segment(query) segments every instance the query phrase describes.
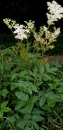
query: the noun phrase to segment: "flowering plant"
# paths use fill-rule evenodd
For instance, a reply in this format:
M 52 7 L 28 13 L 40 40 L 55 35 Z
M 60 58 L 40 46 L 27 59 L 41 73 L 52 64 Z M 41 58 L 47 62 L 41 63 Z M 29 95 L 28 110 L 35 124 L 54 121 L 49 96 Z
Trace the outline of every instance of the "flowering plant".
M 26 27 L 25 25 L 20 25 L 16 23 L 17 22 L 10 19 L 3 19 L 4 22 L 8 27 L 9 28 L 11 29 L 11 32 L 14 27 L 15 31 L 13 31 L 13 34 L 15 34 L 15 38 L 21 40 L 21 45 L 24 39 L 27 40 L 27 43 L 31 42 L 29 41 L 28 41 L 31 34 L 32 32 L 34 40 L 32 44 L 33 49 L 35 49 L 34 53 L 35 52 L 41 52 L 41 56 L 40 60 L 41 58 L 40 63 L 42 59 L 42 61 L 43 61 L 45 53 L 47 50 L 55 48 L 54 47 L 54 45 L 52 44 L 55 40 L 56 42 L 56 39 L 60 33 L 60 27 L 58 28 L 54 27 L 56 26 L 51 27 L 51 25 L 54 25 L 54 22 L 59 21 L 57 20 L 63 18 L 63 9 L 57 2 L 53 0 L 52 2 L 47 2 L 48 9 L 49 13 L 46 13 L 47 17 L 47 19 L 48 27 L 45 26 L 45 25 L 41 27 L 40 28 L 38 33 L 37 33 L 35 28 L 34 25 L 34 21 L 29 20 L 29 22 L 25 21 L 24 22 L 26 23 Z M 28 47 L 30 47 L 29 45 L 28 43 Z M 22 47 L 21 48 L 22 50 Z

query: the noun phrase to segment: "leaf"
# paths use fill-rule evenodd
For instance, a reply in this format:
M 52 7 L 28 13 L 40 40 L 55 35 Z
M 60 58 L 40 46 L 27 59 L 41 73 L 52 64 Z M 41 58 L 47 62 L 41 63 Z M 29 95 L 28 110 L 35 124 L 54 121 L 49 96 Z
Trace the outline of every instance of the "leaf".
M 50 64 L 47 62 L 45 65 L 47 72 L 49 72 L 50 68 Z
M 22 101 L 19 101 L 15 107 L 15 110 L 19 110 L 20 109 L 24 106 L 25 106 L 26 102 Z
M 11 108 L 7 107 L 3 107 L 5 108 L 1 109 L 5 112 L 7 112 L 11 111 Z
M 55 72 L 59 69 L 55 67 L 53 68 L 52 68 L 49 70 Z
M 38 81 L 37 80 L 36 85 L 38 88 L 41 84 L 42 86 L 43 81 Z
M 37 89 L 35 85 L 31 84 L 30 85 L 32 86 L 30 86 L 34 92 L 37 92 Z
M 46 98 L 41 97 L 39 101 L 39 104 L 41 108 L 45 103 L 46 101 Z
M 44 114 L 44 112 L 41 112 L 43 111 L 37 108 L 34 108 L 32 112 L 34 114 L 41 115 L 39 114 Z
M 43 76 L 43 80 L 47 81 L 52 79 L 51 78 L 48 74 L 44 74 Z
M 25 71 L 21 71 L 19 74 L 19 77 L 23 77 L 22 78 L 26 75 L 28 75 L 28 72 L 24 70 Z
M 21 119 L 20 118 L 17 122 L 17 127 L 21 129 L 24 129 L 25 124 L 26 126 L 27 121 L 25 119 L 24 121 Z
M 26 89 L 26 86 L 24 82 L 22 81 L 18 83 L 14 83 L 15 86 L 20 87 L 25 87 Z
M 15 80 L 16 78 L 17 76 L 18 78 L 18 73 L 13 73 L 11 76 L 11 81 Z
M 39 125 L 34 121 L 32 119 L 31 123 L 32 125 L 35 129 L 39 129 Z
M 40 97 L 38 96 L 33 96 L 32 102 L 35 103 L 39 100 Z
M 28 125 L 27 127 L 26 125 L 25 130 L 31 130 L 31 129 Z
M 8 103 L 8 101 L 4 101 L 6 102 L 1 103 L 1 109 L 6 107 L 6 106 Z
M 39 70 L 40 74 L 44 74 L 44 72 L 45 70 L 43 65 L 41 65 Z
M 33 98 L 32 96 L 28 102 L 27 101 L 26 109 L 28 113 L 31 113 L 32 109 L 33 109 L 34 103 L 32 102 Z
M 61 101 L 59 96 L 55 94 L 51 91 L 50 91 L 46 93 L 45 96 L 47 98 L 51 99 L 55 101 Z
M 17 97 L 19 99 L 23 101 L 28 101 L 29 99 L 29 98 L 28 94 L 26 94 L 22 92 L 15 92 L 15 94 Z
M 16 120 L 14 116 L 10 116 L 12 117 L 8 117 L 7 120 L 6 118 L 7 122 L 14 123 Z
M 0 110 L 0 118 L 3 118 L 3 112 L 4 111 Z
M 32 118 L 32 120 L 38 122 L 44 120 L 44 118 L 42 116 L 38 115 L 33 115 Z
M 33 88 L 29 87 L 27 89 L 30 95 L 32 95 L 32 89 Z
M 9 93 L 7 89 L 2 89 L 1 93 L 3 97 L 7 97 L 5 96 Z

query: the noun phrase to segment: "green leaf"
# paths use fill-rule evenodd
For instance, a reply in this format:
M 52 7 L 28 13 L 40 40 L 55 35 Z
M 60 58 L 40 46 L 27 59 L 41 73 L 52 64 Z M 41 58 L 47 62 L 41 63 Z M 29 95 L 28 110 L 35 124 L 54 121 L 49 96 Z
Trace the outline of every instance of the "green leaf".
M 33 96 L 32 102 L 35 103 L 39 100 L 40 97 L 38 96 Z
M 25 124 L 26 126 L 27 121 L 25 120 L 19 119 L 17 122 L 17 127 L 21 129 L 24 129 Z
M 33 109 L 34 103 L 32 102 L 33 98 L 32 96 L 28 102 L 27 101 L 26 109 L 28 113 L 31 113 L 32 109 Z
M 28 75 L 28 72 L 24 70 L 25 71 L 21 71 L 19 74 L 19 77 L 23 77 L 22 78 L 26 75 Z
M 3 114 L 4 114 L 2 110 L 0 108 L 0 118 L 3 118 Z
M 40 87 L 38 86 L 42 85 L 43 81 L 38 81 L 36 82 L 36 86 Z
M 39 129 L 39 125 L 34 121 L 31 121 L 32 126 L 36 129 Z
M 6 102 L 1 103 L 1 109 L 6 107 L 6 106 L 8 103 L 8 101 L 4 101 Z
M 15 92 L 15 94 L 17 97 L 19 99 L 23 101 L 28 101 L 29 99 L 29 98 L 28 94 L 26 94 L 22 92 Z
M 55 92 L 50 91 L 46 93 L 45 96 L 47 98 L 52 99 L 56 101 L 61 101 L 59 96 L 55 94 L 53 93 Z
M 14 123 L 16 120 L 14 116 L 10 116 L 12 117 L 8 117 L 7 120 L 6 118 L 7 122 Z
M 46 74 L 44 73 L 43 76 L 43 80 L 47 81 L 52 79 L 51 78 L 48 74 Z
M 5 112 L 8 112 L 12 110 L 8 107 L 4 107 L 2 110 Z
M 45 103 L 46 101 L 46 98 L 41 97 L 39 101 L 39 104 L 41 108 Z
M 32 118 L 32 120 L 38 122 L 44 120 L 44 118 L 42 116 L 38 115 L 33 115 Z
M 22 87 L 26 88 L 26 86 L 24 82 L 22 81 L 18 83 L 14 83 L 14 85 L 18 87 Z
M 18 78 L 18 73 L 13 73 L 11 76 L 11 81 L 15 80 L 16 78 L 17 76 Z
M 41 65 L 39 70 L 40 74 L 44 74 L 44 72 L 45 70 L 43 65 Z
M 29 87 L 27 89 L 30 95 L 32 95 L 32 89 L 33 88 Z
M 34 114 L 41 115 L 39 114 L 43 114 L 45 113 L 41 110 L 37 108 L 34 108 L 32 112 Z
M 55 72 L 59 69 L 55 67 L 54 67 L 49 70 Z
M 5 96 L 9 93 L 7 89 L 2 89 L 1 93 L 3 97 L 7 97 Z
M 25 106 L 26 102 L 22 101 L 19 101 L 15 107 L 15 110 L 19 110 L 20 109 L 24 106 Z
M 49 72 L 50 68 L 50 64 L 47 62 L 45 65 L 47 72 Z
M 37 92 L 37 87 L 35 85 L 31 84 L 30 85 L 32 86 L 30 86 L 34 92 Z

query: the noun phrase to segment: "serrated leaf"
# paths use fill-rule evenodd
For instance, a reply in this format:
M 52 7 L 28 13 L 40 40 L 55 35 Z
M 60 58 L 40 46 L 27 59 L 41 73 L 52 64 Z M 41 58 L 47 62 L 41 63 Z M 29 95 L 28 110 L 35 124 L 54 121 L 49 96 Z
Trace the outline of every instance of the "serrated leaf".
M 56 101 L 60 101 L 60 97 L 57 95 L 53 93 L 55 92 L 50 91 L 46 93 L 45 96 L 45 97 Z
M 43 80 L 47 81 L 52 79 L 51 78 L 49 75 L 45 73 L 43 76 Z
M 19 74 L 19 76 L 23 78 L 25 75 L 28 75 L 28 72 L 24 70 L 25 71 L 21 71 Z
M 19 101 L 15 107 L 15 110 L 19 110 L 20 109 L 24 106 L 25 106 L 26 102 L 22 101 Z
M 47 72 L 50 70 L 50 64 L 47 62 L 45 65 Z
M 8 107 L 6 107 L 2 109 L 4 112 L 8 112 L 12 110 Z
M 32 95 L 32 91 L 31 87 L 28 87 L 27 89 L 30 95 Z
M 25 119 L 24 121 L 21 119 L 19 119 L 17 123 L 17 127 L 21 129 L 24 129 L 25 124 L 26 126 L 27 121 Z
M 44 118 L 42 116 L 38 115 L 34 115 L 32 116 L 32 120 L 33 120 L 37 122 L 44 120 Z
M 15 92 L 15 94 L 17 97 L 19 99 L 23 101 L 28 101 L 29 99 L 29 98 L 28 94 L 26 94 L 22 92 Z
M 32 109 L 33 109 L 34 103 L 32 102 L 33 98 L 32 96 L 28 102 L 27 101 L 26 109 L 28 113 L 31 113 Z
M 35 85 L 31 84 L 30 85 L 32 86 L 30 86 L 34 92 L 37 92 L 37 87 Z
M 39 100 L 40 97 L 38 96 L 33 96 L 32 102 L 35 103 Z
M 39 125 L 34 121 L 31 121 L 32 126 L 36 129 L 39 129 Z
M 11 81 L 15 80 L 16 78 L 17 76 L 18 78 L 18 73 L 13 73 L 11 76 Z
M 40 74 L 43 74 L 45 70 L 43 65 L 41 65 L 39 70 Z
M 39 103 L 40 107 L 41 107 L 45 104 L 46 100 L 46 98 L 40 98 Z
M 22 81 L 18 83 L 14 83 L 15 86 L 21 87 L 25 87 L 26 89 L 26 86 L 24 82 Z
M 49 70 L 55 72 L 59 69 L 55 67 L 53 68 L 52 68 Z
M 41 112 L 43 111 L 37 108 L 34 108 L 32 112 L 34 114 L 35 114 L 39 115 L 44 113 L 45 112 Z
M 2 89 L 1 93 L 3 97 L 7 97 L 5 96 L 9 93 L 7 89 Z
M 6 107 L 6 106 L 8 103 L 8 101 L 4 101 L 6 102 L 1 103 L 1 109 Z
M 4 113 L 2 112 L 4 111 L 0 110 L 0 118 L 2 118 Z
M 7 120 L 6 118 L 7 122 L 14 123 L 16 120 L 14 116 L 10 116 L 12 117 L 8 117 Z
M 31 129 L 28 125 L 27 127 L 26 125 L 25 130 L 31 130 Z

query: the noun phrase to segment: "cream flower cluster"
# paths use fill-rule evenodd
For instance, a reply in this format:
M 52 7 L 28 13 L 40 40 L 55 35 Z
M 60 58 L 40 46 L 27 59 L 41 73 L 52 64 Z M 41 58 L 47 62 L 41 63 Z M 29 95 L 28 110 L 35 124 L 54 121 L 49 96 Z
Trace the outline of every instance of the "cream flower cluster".
M 47 3 L 48 8 L 49 12 L 50 13 L 46 13 L 48 20 L 47 22 L 49 26 L 53 24 L 54 24 L 55 21 L 59 21 L 57 20 L 63 18 L 63 8 L 60 6 L 62 5 L 60 5 L 55 1 L 53 0 L 52 3 L 48 2 Z
M 29 28 L 28 30 L 24 25 L 15 24 L 16 25 L 12 28 L 16 28 L 15 29 L 14 33 L 16 34 L 15 37 L 16 38 L 21 40 L 26 39 L 27 39 L 27 34 L 31 32 L 29 32 Z
M 50 32 L 46 26 L 43 27 L 43 28 L 47 39 L 48 35 L 52 34 L 53 39 L 57 38 L 57 36 L 58 36 L 60 32 L 60 28 L 56 28 L 58 29 L 54 28 L 54 32 Z

